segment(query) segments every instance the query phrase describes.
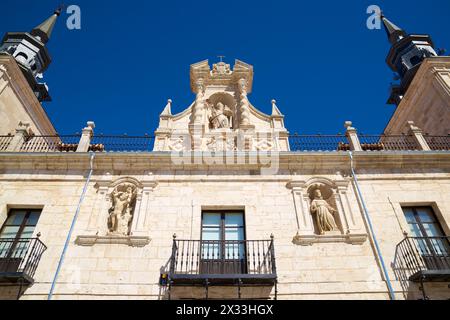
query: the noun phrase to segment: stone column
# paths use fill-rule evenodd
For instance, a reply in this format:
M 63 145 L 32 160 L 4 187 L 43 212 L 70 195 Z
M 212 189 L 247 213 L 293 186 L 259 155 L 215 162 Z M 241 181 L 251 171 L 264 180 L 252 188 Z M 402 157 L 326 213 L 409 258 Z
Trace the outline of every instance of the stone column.
M 90 148 L 92 138 L 94 133 L 95 123 L 91 121 L 87 123 L 87 127 L 85 127 L 82 131 L 82 135 L 76 152 L 88 152 Z
M 89 220 L 88 225 L 87 232 L 90 233 L 97 232 L 97 234 L 101 233 L 101 235 L 107 234 L 107 220 L 108 212 L 107 214 L 108 209 L 107 204 L 109 195 L 108 194 L 109 189 L 107 185 L 101 184 L 97 184 L 97 196 L 94 207 Z
M 28 137 L 30 133 L 30 123 L 24 122 L 20 122 L 17 128 L 14 136 L 10 144 L 6 150 L 8 152 L 19 152 Z
M 415 125 L 413 121 L 408 121 L 407 124 L 409 128 L 410 132 L 410 133 L 413 137 L 416 143 L 420 148 L 423 151 L 431 151 L 431 149 L 428 144 L 425 138 L 424 138 L 422 130 L 416 126 Z
M 246 79 L 240 79 L 238 83 L 239 87 L 240 95 L 240 127 L 242 128 L 250 125 L 250 120 L 249 101 L 247 95 L 247 87 L 248 83 Z
M 142 183 L 143 185 L 142 190 L 137 196 L 135 209 L 131 229 L 131 234 L 134 236 L 148 236 L 148 230 L 146 230 L 145 223 L 147 219 L 148 209 L 148 205 L 150 200 L 151 194 L 157 186 L 158 184 L 152 172 L 149 172 Z
M 345 124 L 345 128 L 347 128 L 346 135 L 349 141 L 351 151 L 363 151 L 357 134 L 357 130 L 353 127 L 352 126 L 352 122 L 350 121 L 346 121 Z
M 306 183 L 303 181 L 293 181 L 289 183 L 289 186 L 292 190 L 294 204 L 297 222 L 298 228 L 298 235 L 304 235 L 309 236 L 314 235 L 314 227 L 312 217 L 309 211 L 309 204 L 308 206 L 309 197 L 305 189 Z
M 204 132 L 203 113 L 204 115 L 204 91 L 205 89 L 204 80 L 201 78 L 196 81 L 196 99 L 193 112 L 193 124 L 189 125 L 192 138 L 192 150 L 201 150 L 202 142 L 202 136 Z

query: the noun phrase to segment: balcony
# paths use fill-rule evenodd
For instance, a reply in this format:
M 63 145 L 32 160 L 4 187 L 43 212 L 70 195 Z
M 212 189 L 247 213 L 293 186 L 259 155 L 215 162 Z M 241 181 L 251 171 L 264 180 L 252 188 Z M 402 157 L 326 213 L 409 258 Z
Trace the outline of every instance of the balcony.
M 0 152 L 31 153 L 66 153 L 91 151 L 99 153 L 122 153 L 126 152 L 137 153 L 148 153 L 153 151 L 155 141 L 155 137 L 147 135 L 141 136 L 130 136 L 94 135 L 88 138 L 87 142 L 86 149 L 81 148 L 83 137 L 79 135 L 39 136 L 27 136 L 23 138 L 15 140 L 16 136 L 0 136 Z M 450 151 L 450 136 L 433 136 L 423 135 L 424 142 L 427 146 L 427 148 L 417 142 L 413 135 L 359 135 L 357 138 L 360 143 L 361 151 L 420 151 L 424 150 L 439 151 Z M 289 136 L 289 151 L 294 152 L 338 152 L 354 150 L 347 135 L 302 135 L 294 134 Z
M 408 281 L 419 283 L 425 299 L 427 299 L 423 283 L 426 282 L 446 282 L 450 281 L 450 237 L 407 237 L 397 245 L 394 263 L 394 269 L 405 290 Z
M 47 248 L 38 238 L 28 239 L 8 239 L 0 239 L 0 284 L 11 284 L 30 285 L 34 283 L 34 275 L 40 261 L 42 255 Z
M 214 241 L 180 240 L 174 239 L 173 244 L 171 257 L 167 274 L 163 274 L 162 279 L 167 278 L 167 282 L 169 286 L 169 300 L 171 287 L 182 286 L 203 286 L 206 290 L 206 298 L 208 298 L 208 286 L 234 286 L 238 287 L 238 291 L 239 299 L 241 294 L 240 288 L 246 286 L 251 286 L 276 287 L 277 278 L 274 247 L 274 239 L 269 240 L 239 241 Z

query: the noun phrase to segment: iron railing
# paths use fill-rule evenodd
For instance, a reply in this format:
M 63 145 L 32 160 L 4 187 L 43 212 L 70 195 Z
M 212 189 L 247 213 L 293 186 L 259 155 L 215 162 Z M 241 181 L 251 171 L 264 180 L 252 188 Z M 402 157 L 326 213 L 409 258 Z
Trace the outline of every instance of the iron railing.
M 347 137 L 343 135 L 302 135 L 294 134 L 289 137 L 289 140 L 291 151 L 330 151 L 345 151 L 349 150 L 349 143 Z
M 8 238 L 6 239 L 0 239 L 0 281 L 7 279 L 17 279 L 21 278 L 26 281 L 33 282 L 33 278 L 43 253 L 47 248 L 40 240 L 39 238 L 19 239 Z
M 41 152 L 45 153 L 50 152 L 75 152 L 77 149 L 81 136 L 81 135 L 60 135 L 56 136 L 31 136 L 26 139 L 20 147 L 19 152 Z
M 91 143 L 91 151 L 100 152 L 152 152 L 154 144 L 154 137 L 148 135 L 142 136 L 129 136 L 125 135 L 121 136 L 107 135 L 97 135 L 92 138 Z
M 10 136 L 0 136 L 0 151 L 6 151 L 10 145 L 13 139 L 13 136 L 9 135 Z
M 276 276 L 276 268 L 274 246 L 274 240 L 236 241 L 213 241 L 205 240 L 201 241 L 191 240 L 175 240 L 173 242 L 172 255 L 170 260 L 169 277 L 176 275 L 191 276 L 203 276 L 206 278 L 213 278 L 218 275 L 226 276 L 237 279 L 246 276 L 250 276 L 254 277 L 271 275 Z
M 450 149 L 450 135 L 448 136 L 426 136 L 428 135 L 424 136 L 424 137 L 427 143 L 431 150 L 436 151 L 449 151 Z
M 152 152 L 154 147 L 155 137 L 147 135 L 142 136 L 112 135 L 95 135 L 91 138 L 89 151 L 100 152 Z M 302 135 L 294 134 L 289 137 L 290 152 L 318 152 L 323 151 L 327 152 L 350 151 L 350 143 L 348 137 L 344 135 Z M 53 136 L 31 136 L 25 139 L 24 143 L 15 152 L 75 152 L 80 142 L 81 135 L 55 135 Z M 360 135 L 358 137 L 363 151 L 411 151 L 422 150 L 412 135 Z M 431 149 L 438 151 L 444 150 L 449 152 L 450 148 L 450 136 L 424 136 Z M 7 152 L 8 148 L 13 140 L 14 136 L 0 136 L 0 152 Z
M 420 150 L 420 146 L 416 142 L 413 136 L 409 135 L 358 135 L 361 147 L 364 151 L 413 151 Z
M 450 237 L 407 237 L 397 245 L 395 257 L 394 266 L 399 278 L 404 281 L 422 281 L 435 278 L 450 277 Z

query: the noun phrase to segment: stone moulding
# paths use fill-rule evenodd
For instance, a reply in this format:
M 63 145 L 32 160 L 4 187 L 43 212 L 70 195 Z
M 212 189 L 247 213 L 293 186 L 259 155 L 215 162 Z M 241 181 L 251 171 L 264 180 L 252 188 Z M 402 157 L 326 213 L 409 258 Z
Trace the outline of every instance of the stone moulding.
M 333 234 L 317 235 L 313 234 L 309 235 L 301 235 L 297 234 L 293 239 L 293 243 L 297 245 L 304 246 L 312 246 L 313 244 L 324 243 L 345 243 L 355 245 L 360 245 L 364 244 L 367 240 L 368 236 L 367 234 L 348 234 L 344 235 L 340 234 Z
M 93 235 L 95 236 L 78 236 L 74 243 L 80 246 L 93 246 L 99 244 L 112 244 L 127 245 L 133 247 L 144 247 L 148 245 L 151 241 L 151 237 L 141 236 L 99 236 Z

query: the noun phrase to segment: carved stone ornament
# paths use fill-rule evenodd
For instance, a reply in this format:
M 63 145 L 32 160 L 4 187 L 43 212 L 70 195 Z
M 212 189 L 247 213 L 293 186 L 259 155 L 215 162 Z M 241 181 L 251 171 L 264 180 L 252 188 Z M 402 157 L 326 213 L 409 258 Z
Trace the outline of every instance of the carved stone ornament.
M 255 148 L 259 151 L 270 151 L 274 150 L 274 145 L 273 141 L 267 140 L 261 140 L 257 142 Z
M 218 137 L 214 137 L 214 136 L 210 138 L 209 137 L 206 143 L 208 150 L 212 152 L 229 151 L 234 151 L 236 150 L 236 146 L 235 139 L 232 137 L 229 138 L 220 136 Z
M 137 189 L 135 185 L 127 183 L 125 183 L 116 187 L 110 196 L 112 202 L 112 206 L 109 211 L 108 224 L 109 235 L 120 236 L 128 236 L 130 232 L 131 224 L 136 203 Z
M 176 138 L 170 140 L 169 144 L 169 148 L 171 151 L 182 152 L 180 151 L 185 151 L 186 147 L 185 144 L 185 140 L 183 136 Z
M 318 184 L 311 187 L 309 192 L 311 200 L 310 211 L 314 217 L 316 221 L 317 226 L 319 235 L 323 235 L 328 232 L 338 232 L 340 231 L 336 223 L 335 214 L 337 213 L 337 209 L 330 204 L 329 202 L 332 195 L 332 191 L 326 201 L 322 193 L 322 189 L 326 190 L 326 186 Z
M 214 130 L 221 129 L 229 129 L 231 126 L 231 122 L 232 112 L 230 108 L 222 103 L 223 102 L 218 102 L 217 104 L 213 105 L 209 104 L 209 109 L 210 117 L 209 115 L 210 128 Z
M 213 64 L 213 68 L 211 72 L 212 75 L 230 75 L 232 72 L 229 64 L 227 64 L 223 62 L 220 62 L 216 64 Z
M 293 243 L 297 245 L 306 246 L 323 243 L 346 243 L 354 245 L 362 245 L 367 241 L 368 236 L 363 227 L 355 224 L 352 211 L 348 204 L 347 193 L 348 182 L 339 177 L 334 181 L 321 177 L 315 177 L 307 181 L 298 180 L 290 182 L 288 185 L 293 191 L 295 209 L 297 214 L 298 222 L 298 231 L 293 239 Z
M 145 178 L 143 183 L 132 177 L 123 177 L 113 182 L 110 178 L 111 174 L 107 173 L 102 180 L 97 182 L 96 186 L 99 188 L 98 199 L 94 212 L 98 213 L 91 218 L 90 226 L 86 230 L 86 234 L 77 236 L 75 243 L 80 246 L 109 245 L 113 244 L 122 245 L 126 245 L 134 247 L 143 247 L 149 244 L 151 240 L 142 229 L 138 225 L 142 213 L 140 211 L 143 195 L 144 188 L 155 188 L 157 184 L 150 176 Z

